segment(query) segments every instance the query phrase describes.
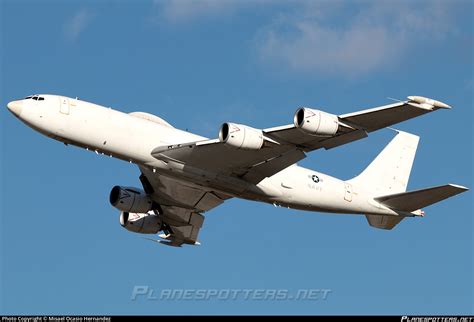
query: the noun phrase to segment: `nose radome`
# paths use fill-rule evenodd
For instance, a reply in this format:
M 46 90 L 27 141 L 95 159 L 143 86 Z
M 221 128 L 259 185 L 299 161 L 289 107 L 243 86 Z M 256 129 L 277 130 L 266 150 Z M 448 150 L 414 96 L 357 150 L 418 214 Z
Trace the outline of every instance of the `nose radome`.
M 15 116 L 19 117 L 21 113 L 22 109 L 23 102 L 16 100 L 18 101 L 13 101 L 8 103 L 7 106 L 11 113 L 12 112 Z

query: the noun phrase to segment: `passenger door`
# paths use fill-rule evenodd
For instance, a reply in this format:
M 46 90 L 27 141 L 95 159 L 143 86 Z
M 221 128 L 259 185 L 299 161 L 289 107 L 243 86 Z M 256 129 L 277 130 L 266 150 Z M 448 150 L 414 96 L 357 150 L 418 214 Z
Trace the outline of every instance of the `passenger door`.
M 346 183 L 344 184 L 345 188 L 345 192 L 344 199 L 349 202 L 353 201 L 352 200 L 352 194 L 353 192 L 352 185 L 348 183 Z
M 65 97 L 60 97 L 60 113 L 68 115 L 69 113 L 70 108 L 69 103 L 69 99 Z

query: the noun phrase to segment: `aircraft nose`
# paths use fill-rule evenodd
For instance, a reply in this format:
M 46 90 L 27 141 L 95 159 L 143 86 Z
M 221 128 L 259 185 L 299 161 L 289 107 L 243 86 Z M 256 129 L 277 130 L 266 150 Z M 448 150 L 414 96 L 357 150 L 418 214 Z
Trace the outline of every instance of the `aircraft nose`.
M 7 104 L 8 109 L 16 116 L 19 117 L 21 113 L 23 104 L 23 102 L 18 100 L 16 101 L 12 101 Z

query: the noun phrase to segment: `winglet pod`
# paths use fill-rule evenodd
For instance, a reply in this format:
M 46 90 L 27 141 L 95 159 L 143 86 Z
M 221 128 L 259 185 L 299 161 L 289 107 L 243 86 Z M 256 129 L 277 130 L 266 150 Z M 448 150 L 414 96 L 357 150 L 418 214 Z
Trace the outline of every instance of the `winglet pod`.
M 437 108 L 451 109 L 451 106 L 448 105 L 442 102 L 432 99 L 420 96 L 408 96 L 409 101 L 412 102 L 419 104 L 418 107 L 426 109 L 431 110 L 436 107 Z

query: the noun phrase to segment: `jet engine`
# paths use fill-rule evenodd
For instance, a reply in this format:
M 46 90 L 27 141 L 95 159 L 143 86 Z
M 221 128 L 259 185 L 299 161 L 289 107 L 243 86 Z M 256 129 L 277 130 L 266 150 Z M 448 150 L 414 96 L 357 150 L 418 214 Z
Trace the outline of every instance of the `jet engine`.
M 138 233 L 147 234 L 155 234 L 161 230 L 162 225 L 162 221 L 160 217 L 156 215 L 151 211 L 147 213 L 135 213 L 122 211 L 120 214 L 120 222 L 121 226 L 130 231 Z
M 116 208 L 122 211 L 127 212 L 142 213 L 146 213 L 153 209 L 153 202 L 149 196 L 145 192 L 138 188 L 128 187 L 114 186 L 110 193 L 109 199 L 111 204 Z
M 296 127 L 300 129 L 304 132 L 311 135 L 329 137 L 334 136 L 337 132 L 339 128 L 338 116 L 331 114 L 318 110 L 307 108 L 301 108 L 296 111 L 294 118 L 294 123 Z
M 224 123 L 221 127 L 219 133 L 219 140 L 226 145 L 237 149 L 250 150 L 258 150 L 262 148 L 264 142 L 263 131 L 243 125 L 239 124 L 229 123 Z

